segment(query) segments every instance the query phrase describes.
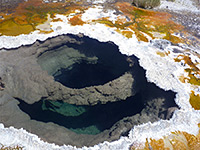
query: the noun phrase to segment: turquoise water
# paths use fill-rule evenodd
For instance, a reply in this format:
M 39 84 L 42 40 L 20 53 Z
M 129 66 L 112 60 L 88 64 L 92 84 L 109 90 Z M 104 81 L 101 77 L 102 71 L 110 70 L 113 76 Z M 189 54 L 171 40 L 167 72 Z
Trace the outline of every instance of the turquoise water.
M 19 105 L 20 109 L 29 115 L 31 119 L 44 122 L 52 122 L 68 129 L 78 134 L 89 134 L 93 135 L 98 134 L 107 129 L 109 129 L 116 123 L 126 117 L 137 115 L 140 115 L 142 110 L 147 107 L 147 102 L 149 100 L 160 98 L 166 98 L 165 102 L 161 108 L 159 113 L 166 115 L 163 111 L 172 106 L 176 106 L 174 101 L 175 93 L 169 91 L 167 92 L 159 88 L 155 85 L 147 82 L 145 75 L 145 70 L 140 66 L 137 58 L 133 56 L 128 57 L 120 53 L 118 47 L 112 43 L 108 42 L 109 43 L 100 42 L 96 40 L 85 37 L 81 38 L 71 35 L 74 38 L 79 39 L 81 44 L 68 43 L 56 48 L 45 52 L 38 57 L 38 64 L 52 76 L 54 77 L 54 80 L 59 82 L 65 86 L 72 88 L 82 88 L 97 85 L 102 85 L 119 77 L 126 72 L 130 72 L 134 79 L 134 84 L 133 91 L 139 91 L 136 95 L 120 101 L 114 102 L 109 102 L 105 104 L 99 104 L 92 106 L 74 105 L 66 103 L 62 101 L 53 101 L 42 99 L 40 101 L 33 104 L 27 104 L 22 100 L 18 99 L 20 103 Z M 155 104 L 152 106 L 148 106 L 154 108 Z M 150 116 L 155 114 L 147 114 Z
M 65 103 L 61 101 L 43 101 L 42 106 L 42 110 L 48 110 L 59 113 L 67 117 L 68 116 L 78 116 L 86 112 L 87 110 L 87 108 L 83 106 L 79 106 L 73 105 L 66 103 Z
M 44 122 L 53 122 L 57 124 L 65 127 L 79 134 L 97 134 L 105 130 L 110 128 L 118 121 L 124 118 L 124 117 L 131 116 L 140 112 L 144 107 L 142 101 L 137 100 L 141 99 L 140 95 L 136 95 L 136 96 L 129 98 L 125 101 L 111 102 L 106 103 L 108 104 L 98 104 L 94 106 L 81 106 L 65 103 L 61 101 L 55 101 L 41 100 L 33 104 L 28 104 L 21 100 L 20 101 L 19 107 L 31 117 L 32 119 Z

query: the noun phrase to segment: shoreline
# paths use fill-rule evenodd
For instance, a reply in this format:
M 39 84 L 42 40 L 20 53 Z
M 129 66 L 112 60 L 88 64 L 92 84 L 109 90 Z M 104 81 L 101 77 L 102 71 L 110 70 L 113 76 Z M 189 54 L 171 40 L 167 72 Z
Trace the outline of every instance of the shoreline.
M 163 57 L 156 55 L 156 51 L 163 51 L 158 46 L 160 42 L 166 42 L 163 40 L 153 40 L 149 43 L 138 41 L 135 36 L 129 39 L 125 37 L 121 34 L 116 32 L 113 28 L 110 28 L 102 24 L 85 24 L 81 26 L 70 26 L 66 17 L 62 15 L 58 15 L 56 16 L 64 21 L 62 22 L 51 22 L 52 28 L 55 32 L 48 34 L 40 34 L 37 30 L 28 35 L 21 35 L 16 37 L 0 36 L 0 49 L 4 49 L 3 47 L 11 48 L 18 47 L 25 45 L 30 45 L 34 43 L 38 40 L 43 41 L 48 40 L 48 38 L 54 37 L 65 34 L 83 34 L 91 38 L 96 39 L 101 42 L 107 42 L 111 41 L 118 45 L 121 53 L 128 55 L 133 55 L 137 56 L 140 60 L 139 61 L 141 67 L 146 70 L 146 77 L 148 81 L 154 83 L 161 88 L 165 90 L 171 90 L 178 93 L 176 95 L 175 101 L 181 108 L 180 110 L 176 111 L 172 118 L 168 121 L 164 121 L 162 120 L 155 123 L 147 123 L 142 125 L 136 126 L 129 132 L 129 138 L 123 137 L 117 141 L 111 142 L 112 143 L 105 142 L 102 144 L 98 144 L 98 149 L 104 148 L 108 147 L 112 149 L 119 149 L 122 145 L 127 148 L 134 143 L 136 144 L 145 142 L 146 138 L 152 138 L 159 139 L 163 136 L 168 135 L 172 132 L 177 131 L 185 131 L 192 134 L 197 134 L 199 129 L 198 124 L 200 121 L 200 117 L 199 119 L 200 112 L 192 108 L 189 102 L 190 94 L 192 88 L 188 84 L 184 84 L 178 80 L 179 75 L 184 74 L 184 68 L 181 64 L 173 62 L 172 59 L 176 54 L 171 52 L 176 48 L 184 52 L 184 48 L 179 45 L 175 45 L 168 43 L 164 49 L 164 51 L 170 50 L 169 58 Z M 81 149 L 95 149 L 95 146 L 88 148 L 84 147 Z M 76 149 L 75 147 L 67 146 L 68 147 L 63 146 L 66 148 Z M 190 32 L 194 32 L 196 28 L 192 28 Z M 195 93 L 199 93 L 197 88 Z M 111 14 L 107 13 L 107 17 Z M 180 18 L 184 17 L 181 14 Z M 51 148 L 56 145 L 51 145 Z M 178 19 L 174 20 L 180 22 Z M 59 26 L 61 29 L 57 30 Z M 29 137 L 33 135 L 28 134 Z M 36 139 L 37 143 L 38 141 L 37 137 Z M 12 46 L 10 42 L 13 44 Z M 157 133 L 155 136 L 155 132 Z

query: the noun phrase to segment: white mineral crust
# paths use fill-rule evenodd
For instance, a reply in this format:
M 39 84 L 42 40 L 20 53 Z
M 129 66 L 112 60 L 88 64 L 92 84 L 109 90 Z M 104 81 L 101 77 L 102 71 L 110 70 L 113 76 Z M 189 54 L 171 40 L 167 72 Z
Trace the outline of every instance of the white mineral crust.
M 71 26 L 68 22 L 67 16 L 57 15 L 57 18 L 61 18 L 64 22 L 51 22 L 51 28 L 55 31 L 49 34 L 40 34 L 36 31 L 28 35 L 20 35 L 15 37 L 7 36 L 0 36 L 0 48 L 8 48 L 6 49 L 15 48 L 24 45 L 33 44 L 37 40 L 43 41 L 50 37 L 54 37 L 60 35 L 69 33 L 74 34 L 80 33 L 103 42 L 111 41 L 118 45 L 121 53 L 128 55 L 134 55 L 138 57 L 140 65 L 146 70 L 146 76 L 149 82 L 153 82 L 161 88 L 165 90 L 171 90 L 177 93 L 176 96 L 175 101 L 181 109 L 176 111 L 170 120 L 163 120 L 153 123 L 148 123 L 133 127 L 129 134 L 129 137 L 122 137 L 118 140 L 113 142 L 107 142 L 101 143 L 92 147 L 88 147 L 78 148 L 64 145 L 59 147 L 57 145 L 44 142 L 35 135 L 29 133 L 22 129 L 19 130 L 12 127 L 8 128 L 4 128 L 3 124 L 0 124 L 0 142 L 6 146 L 18 145 L 23 147 L 28 150 L 55 150 L 80 150 L 78 149 L 87 150 L 128 150 L 131 144 L 140 144 L 141 142 L 145 142 L 146 138 L 153 138 L 158 139 L 165 135 L 169 134 L 173 131 L 185 131 L 192 134 L 197 134 L 199 129 L 197 124 L 200 122 L 200 112 L 194 110 L 189 103 L 189 91 L 191 91 L 191 87 L 186 84 L 181 83 L 178 78 L 179 75 L 184 72 L 184 68 L 180 64 L 176 63 L 169 58 L 161 57 L 155 53 L 159 48 L 153 47 L 151 43 L 139 42 L 135 36 L 129 39 L 120 34 L 115 31 L 115 28 L 109 28 L 102 24 L 85 24 L 82 26 Z M 112 19 L 118 17 L 111 12 L 106 13 L 100 11 L 101 7 L 88 9 L 83 16 L 83 21 L 88 21 L 102 17 L 108 16 Z M 165 49 L 172 50 L 172 45 L 168 45 Z M 164 4 L 160 6 L 163 7 Z

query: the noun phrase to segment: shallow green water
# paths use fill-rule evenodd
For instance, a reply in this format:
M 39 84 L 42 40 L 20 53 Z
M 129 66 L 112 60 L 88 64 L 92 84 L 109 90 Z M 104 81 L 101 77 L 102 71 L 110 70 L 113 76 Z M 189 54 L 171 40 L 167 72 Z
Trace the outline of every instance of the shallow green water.
M 57 124 L 65 127 L 79 134 L 97 134 L 105 130 L 110 128 L 118 121 L 125 117 L 133 115 L 140 112 L 144 106 L 142 102 L 140 95 L 136 95 L 136 96 L 129 98 L 125 101 L 111 102 L 106 103 L 108 104 L 98 104 L 94 106 L 81 106 L 65 103 L 61 101 L 55 101 L 41 100 L 33 104 L 28 104 L 21 100 L 20 101 L 19 107 L 31 117 L 32 119 L 44 122 L 53 122 Z
M 147 100 L 150 100 L 164 97 L 167 99 L 160 110 L 165 110 L 172 106 L 176 106 L 174 101 L 175 93 L 169 91 L 167 92 L 159 88 L 153 84 L 147 82 L 145 75 L 145 71 L 141 66 L 140 68 L 138 60 L 135 56 L 128 57 L 120 53 L 117 46 L 112 43 L 102 43 L 84 36 L 81 40 L 84 40 L 78 44 L 69 43 L 55 49 L 52 49 L 42 54 L 38 57 L 38 62 L 42 69 L 46 70 L 49 74 L 53 76 L 55 80 L 68 87 L 73 88 L 82 88 L 97 85 L 102 85 L 119 77 L 126 72 L 130 72 L 134 79 L 134 84 L 133 91 L 136 89 L 140 89 L 136 95 L 120 101 L 113 102 L 109 102 L 105 104 L 99 104 L 92 106 L 81 106 L 69 104 L 62 101 L 52 101 L 41 99 L 40 101 L 33 104 L 28 104 L 19 99 L 20 104 L 19 105 L 20 109 L 29 115 L 34 120 L 45 122 L 52 122 L 79 134 L 89 134 L 94 135 L 102 132 L 107 129 L 109 129 L 116 123 L 126 117 L 137 115 L 141 115 L 142 110 L 146 107 Z M 127 59 L 133 63 L 130 65 Z M 79 37 L 73 36 L 79 40 Z M 159 112 L 164 114 L 165 112 Z M 155 114 L 149 114 L 150 116 Z

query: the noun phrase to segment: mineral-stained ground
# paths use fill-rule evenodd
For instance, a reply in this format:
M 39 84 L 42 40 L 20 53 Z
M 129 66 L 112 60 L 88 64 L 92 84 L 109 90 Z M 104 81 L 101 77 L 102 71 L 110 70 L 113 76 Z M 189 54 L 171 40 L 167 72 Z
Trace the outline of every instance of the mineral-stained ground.
M 80 147 L 97 145 L 106 141 L 112 142 L 114 149 L 123 149 L 123 144 L 115 147 L 116 142 L 126 140 L 130 149 L 163 149 L 167 148 L 174 149 L 200 149 L 198 132 L 200 120 L 199 116 L 200 104 L 200 95 L 199 91 L 200 81 L 200 55 L 199 51 L 200 45 L 200 38 L 199 1 L 177 0 L 175 2 L 161 1 L 161 5 L 153 10 L 143 9 L 133 6 L 131 1 L 107 1 L 103 2 L 82 0 L 78 1 L 66 1 L 18 0 L 7 1 L 1 0 L 0 5 L 0 122 L 6 127 L 14 126 L 17 130 L 21 128 L 38 136 L 41 140 L 59 145 L 70 145 Z M 172 4 L 179 6 L 188 4 L 184 11 L 174 8 Z M 189 7 L 195 9 L 188 12 Z M 110 143 L 103 145 L 108 148 Z
M 166 92 L 160 89 L 155 85 L 147 82 L 145 78 L 145 71 L 139 66 L 137 58 L 133 56 L 128 57 L 119 53 L 118 48 L 112 43 L 102 43 L 87 37 L 82 37 L 71 35 L 65 35 L 50 39 L 44 42 L 37 42 L 33 45 L 20 47 L 20 48 L 1 53 L 1 60 L 2 67 L 1 74 L 4 87 L 1 93 L 3 99 L 1 107 L 1 121 L 7 127 L 12 126 L 19 128 L 23 128 L 32 133 L 36 134 L 44 140 L 50 142 L 62 145 L 62 144 L 80 146 L 91 146 L 100 142 L 116 140 L 121 136 L 127 135 L 132 126 L 150 121 L 153 122 L 162 119 L 169 119 L 178 107 L 173 101 L 176 93 L 170 92 Z M 97 71 L 93 73 L 90 67 L 88 71 L 83 65 L 76 68 L 76 64 L 79 65 L 84 62 L 86 66 L 93 65 L 92 69 Z M 65 83 L 59 81 L 58 74 L 66 74 L 62 80 L 66 79 Z M 66 70 L 72 70 L 76 69 L 76 74 L 69 75 L 69 71 L 61 72 L 61 69 Z M 73 108 L 59 103 L 59 101 L 63 101 L 69 104 L 75 104 Z M 108 79 L 105 74 L 108 74 Z

